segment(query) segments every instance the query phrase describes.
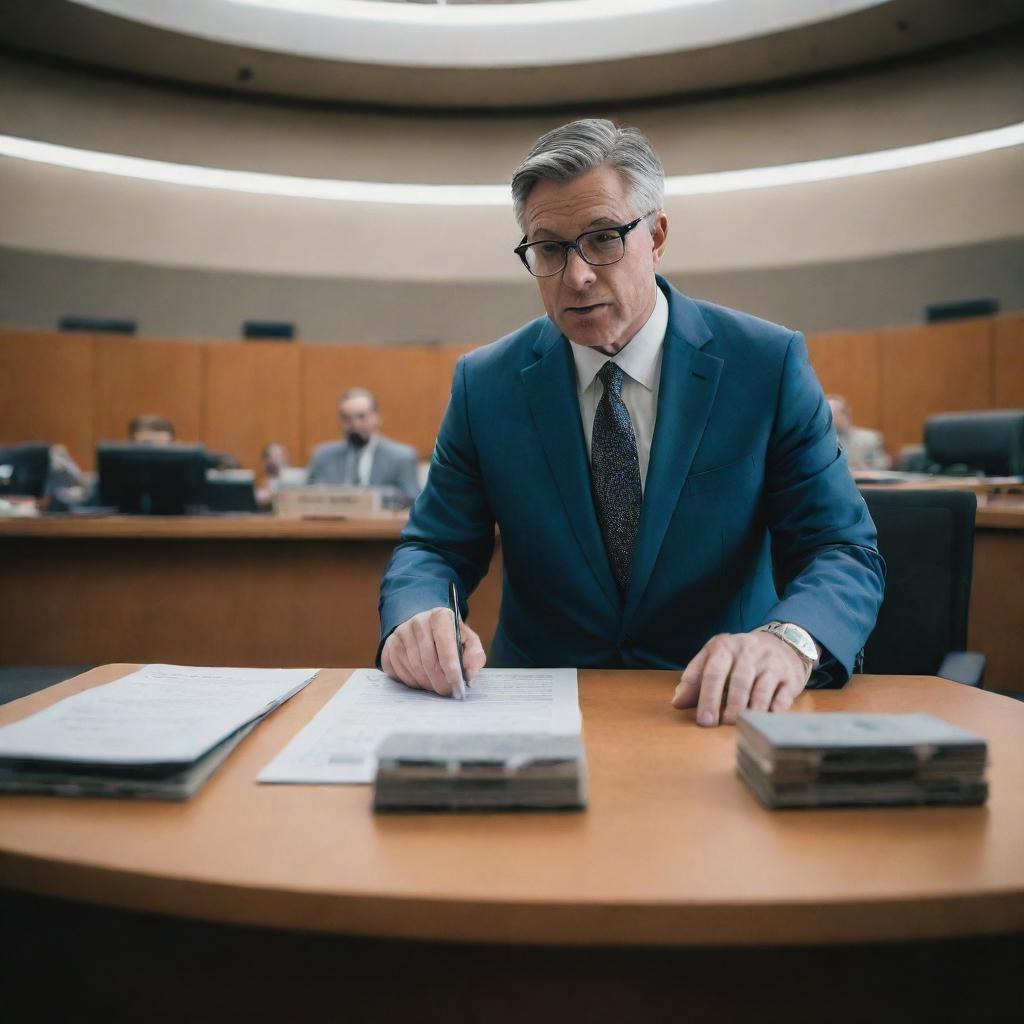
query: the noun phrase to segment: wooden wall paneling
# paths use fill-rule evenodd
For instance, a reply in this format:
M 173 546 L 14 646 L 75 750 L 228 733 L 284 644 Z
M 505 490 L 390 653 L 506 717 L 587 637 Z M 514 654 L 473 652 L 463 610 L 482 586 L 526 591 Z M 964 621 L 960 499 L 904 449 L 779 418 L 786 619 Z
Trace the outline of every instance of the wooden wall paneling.
M 209 449 L 234 454 L 243 466 L 259 472 L 261 448 L 267 443 L 273 441 L 285 444 L 295 464 L 301 463 L 300 395 L 301 391 L 301 352 L 296 345 L 265 342 L 211 343 L 204 346 L 203 405 L 204 420 L 202 436 Z
M 341 437 L 337 414 L 337 398 L 349 387 L 366 387 L 376 395 L 382 416 L 382 433 L 416 448 L 422 459 L 430 456 L 439 422 L 438 395 L 446 387 L 440 383 L 440 348 L 435 345 L 408 345 L 385 346 L 343 345 L 302 345 L 302 408 L 303 458 L 307 459 L 317 445 Z
M 94 345 L 92 336 L 51 332 L 6 329 L 0 332 L 0 444 L 39 440 L 64 444 L 82 469 L 91 469 L 94 461 L 93 430 L 93 377 Z
M 889 329 L 880 332 L 882 379 L 882 428 L 891 451 L 896 452 L 904 445 L 922 443 L 923 423 L 928 416 L 944 412 L 986 409 L 992 405 L 992 382 L 993 321 L 987 319 Z
M 831 332 L 814 334 L 807 339 L 809 356 L 813 367 L 826 393 L 838 393 L 846 398 L 856 425 L 879 430 L 882 425 L 882 379 L 878 331 L 861 332 Z
M 180 341 L 151 341 L 100 336 L 96 338 L 94 423 L 96 440 L 127 440 L 127 427 L 132 418 L 143 413 L 158 414 L 170 419 L 175 426 L 178 440 L 185 442 L 202 441 L 202 343 Z
M 993 408 L 1024 408 L 1024 314 L 1013 314 L 996 318 L 994 323 Z

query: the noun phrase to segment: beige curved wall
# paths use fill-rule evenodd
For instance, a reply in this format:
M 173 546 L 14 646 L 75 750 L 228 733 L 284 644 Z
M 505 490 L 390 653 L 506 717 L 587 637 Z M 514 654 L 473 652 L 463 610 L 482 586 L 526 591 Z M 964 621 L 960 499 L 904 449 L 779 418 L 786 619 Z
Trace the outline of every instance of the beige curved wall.
M 239 194 L 108 177 L 0 158 L 0 272 L 20 288 L 0 289 L 0 322 L 52 327 L 54 312 L 116 312 L 140 319 L 149 333 L 224 336 L 222 308 L 236 325 L 245 315 L 295 319 L 313 337 L 476 340 L 515 326 L 508 319 L 538 312 L 530 283 L 510 251 L 519 237 L 508 209 L 379 206 Z M 668 201 L 672 232 L 665 270 L 673 280 L 715 299 L 740 304 L 750 295 L 785 297 L 753 311 L 816 328 L 892 323 L 929 301 L 993 293 L 1007 308 L 1024 305 L 1024 158 L 1020 147 L 942 163 L 842 180 Z M 299 175 L 429 183 L 494 183 L 504 180 L 534 137 L 572 115 L 471 117 L 360 112 L 287 103 L 226 98 L 9 57 L 0 58 L 0 133 L 176 162 Z M 1024 96 L 1020 76 L 1024 34 L 1017 32 L 901 66 L 670 105 L 616 109 L 613 116 L 646 130 L 671 174 L 699 173 L 864 152 L 955 136 L 1024 120 Z M 188 280 L 205 299 L 170 309 L 160 296 L 179 293 Z M 866 283 L 886 277 L 883 293 L 866 302 L 842 281 Z M 467 338 L 467 320 L 474 305 L 481 330 Z

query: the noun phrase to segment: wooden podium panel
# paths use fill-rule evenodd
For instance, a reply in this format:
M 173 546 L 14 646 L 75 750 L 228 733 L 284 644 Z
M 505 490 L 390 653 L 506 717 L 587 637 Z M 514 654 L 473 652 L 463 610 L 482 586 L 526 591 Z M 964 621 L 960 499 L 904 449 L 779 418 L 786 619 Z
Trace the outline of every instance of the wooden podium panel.
M 127 440 L 128 425 L 135 416 L 148 413 L 164 416 L 174 424 L 178 441 L 195 443 L 202 440 L 201 383 L 203 345 L 195 342 L 159 341 L 98 337 L 96 341 L 95 372 L 94 437 L 97 442 Z
M 807 339 L 810 361 L 826 393 L 839 393 L 847 399 L 856 425 L 878 430 L 882 425 L 882 390 L 880 344 L 878 332 L 830 332 L 815 334 Z
M 84 468 L 93 468 L 93 395 L 94 349 L 91 337 L 43 332 L 4 330 L 0 335 L 0 444 L 37 440 L 64 444 L 78 464 Z
M 205 345 L 203 351 L 205 366 L 203 390 L 204 427 L 202 436 L 209 449 L 234 454 L 245 467 L 259 471 L 261 450 L 268 442 L 278 442 L 286 446 L 294 464 L 301 465 L 301 351 L 293 345 L 264 342 L 240 342 L 236 344 Z
M 0 520 L 0 557 L 6 585 L 0 588 L 0 665 L 93 664 L 118 660 L 220 665 L 325 666 L 373 664 L 379 635 L 378 601 L 380 582 L 404 523 L 399 518 L 367 521 L 283 521 L 267 516 L 241 517 L 119 517 L 103 519 Z M 488 648 L 497 622 L 502 574 L 500 543 L 496 543 L 491 568 L 470 600 L 470 621 Z
M 997 317 L 994 323 L 994 362 L 993 375 L 994 395 L 992 404 L 994 408 L 1024 408 L 1024 313 Z
M 991 407 L 992 379 L 993 328 L 991 319 L 890 329 L 880 332 L 882 395 L 882 428 L 889 451 L 898 452 L 903 445 L 922 443 L 924 420 L 929 416 L 944 412 L 987 409 Z

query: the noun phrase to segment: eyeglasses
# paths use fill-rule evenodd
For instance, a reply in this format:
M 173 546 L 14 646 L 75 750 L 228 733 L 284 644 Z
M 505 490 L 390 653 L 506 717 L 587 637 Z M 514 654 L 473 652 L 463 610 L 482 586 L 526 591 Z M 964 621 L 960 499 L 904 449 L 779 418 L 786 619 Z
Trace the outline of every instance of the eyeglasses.
M 601 266 L 613 264 L 621 260 L 625 253 L 625 236 L 656 211 L 651 211 L 624 225 L 600 228 L 582 233 L 573 241 L 548 240 L 526 243 L 526 238 L 513 250 L 534 277 L 548 277 L 558 274 L 566 267 L 569 250 L 574 250 L 581 259 L 592 266 Z

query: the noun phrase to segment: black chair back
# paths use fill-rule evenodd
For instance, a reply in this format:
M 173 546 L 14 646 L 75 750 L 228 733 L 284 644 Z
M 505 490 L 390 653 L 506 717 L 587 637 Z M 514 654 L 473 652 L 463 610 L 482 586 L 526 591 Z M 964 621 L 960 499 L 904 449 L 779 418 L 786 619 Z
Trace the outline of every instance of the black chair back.
M 876 626 L 865 646 L 863 672 L 879 674 L 936 674 L 947 653 L 966 649 L 977 497 L 971 492 L 935 490 L 892 490 L 867 488 L 862 492 L 878 531 L 879 551 L 887 563 L 885 593 Z
M 945 414 L 929 417 L 923 426 L 927 460 L 942 467 L 956 466 L 963 472 L 1018 476 L 1024 473 L 1024 410 L 1011 409 Z

